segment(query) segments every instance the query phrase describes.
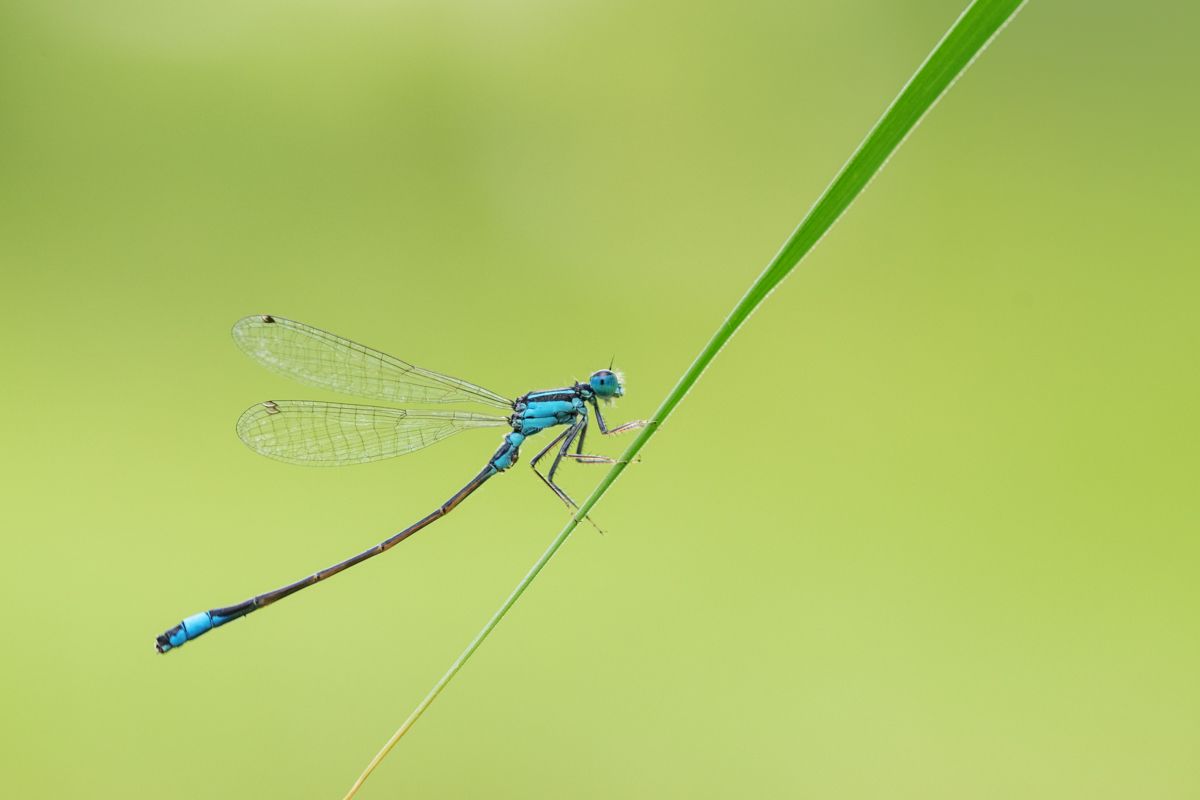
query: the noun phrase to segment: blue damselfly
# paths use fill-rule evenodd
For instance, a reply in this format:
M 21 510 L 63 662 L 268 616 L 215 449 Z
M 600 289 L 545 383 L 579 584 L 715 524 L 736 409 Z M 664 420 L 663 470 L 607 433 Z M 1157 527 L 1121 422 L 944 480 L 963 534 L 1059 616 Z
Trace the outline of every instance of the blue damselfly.
M 314 465 L 338 465 L 376 461 L 416 451 L 459 432 L 475 428 L 510 428 L 484 468 L 443 504 L 407 528 L 355 556 L 295 582 L 228 607 L 215 608 L 192 615 L 156 638 L 157 652 L 172 650 L 216 627 L 242 617 L 386 551 L 449 512 L 493 476 L 515 465 L 522 442 L 539 432 L 560 426 L 564 429 L 529 461 L 533 470 L 568 507 L 578 506 L 553 480 L 564 458 L 584 463 L 614 463 L 612 458 L 582 453 L 589 422 L 589 404 L 601 434 L 613 434 L 645 426 L 643 419 L 608 429 L 598 403 L 623 396 L 622 378 L 610 368 L 593 372 L 588 381 L 554 389 L 535 391 L 510 399 L 461 379 L 433 372 L 302 323 L 266 314 L 242 318 L 233 328 L 233 337 L 242 350 L 271 370 L 305 384 L 390 403 L 443 404 L 476 404 L 507 412 L 503 415 L 454 410 L 427 410 L 298 400 L 265 402 L 249 408 L 236 423 L 239 436 L 254 451 L 285 462 Z M 544 473 L 537 468 L 539 461 L 557 447 L 552 463 Z

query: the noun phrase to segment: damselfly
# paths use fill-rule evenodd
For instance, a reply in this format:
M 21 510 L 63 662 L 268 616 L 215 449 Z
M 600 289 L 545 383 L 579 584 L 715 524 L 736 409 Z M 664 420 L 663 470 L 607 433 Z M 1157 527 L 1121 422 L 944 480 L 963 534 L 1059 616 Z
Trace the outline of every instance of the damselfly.
M 589 422 L 589 403 L 601 434 L 613 434 L 645 426 L 643 419 L 608 429 L 598 404 L 623 395 L 622 378 L 610 368 L 595 371 L 586 383 L 527 393 L 512 400 L 467 381 L 433 372 L 318 329 L 279 317 L 263 315 L 244 318 L 233 326 L 234 340 L 245 352 L 271 370 L 309 385 L 387 402 L 427 404 L 476 404 L 509 411 L 506 416 L 454 410 L 426 410 L 308 401 L 268 401 L 249 408 L 236 423 L 239 437 L 256 452 L 285 462 L 314 465 L 337 465 L 368 462 L 411 453 L 469 428 L 511 428 L 484 468 L 443 504 L 407 528 L 355 556 L 295 582 L 237 604 L 192 615 L 156 638 L 156 650 L 161 653 L 179 647 L 212 629 L 242 617 L 386 551 L 449 512 L 493 476 L 515 465 L 523 441 L 539 432 L 561 426 L 565 428 L 529 461 L 533 470 L 568 507 L 578 506 L 553 480 L 564 458 L 584 463 L 614 463 L 612 458 L 582 453 Z M 536 465 L 556 447 L 554 458 L 545 474 Z

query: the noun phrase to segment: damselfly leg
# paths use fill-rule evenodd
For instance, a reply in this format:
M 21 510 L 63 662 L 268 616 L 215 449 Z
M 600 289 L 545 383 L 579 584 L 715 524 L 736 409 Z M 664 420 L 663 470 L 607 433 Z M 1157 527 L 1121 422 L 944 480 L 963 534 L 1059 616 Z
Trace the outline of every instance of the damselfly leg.
M 626 432 L 630 430 L 639 429 L 649 424 L 650 420 L 636 420 L 628 422 L 611 429 L 607 428 L 600 411 L 599 405 L 594 399 L 592 403 L 598 427 L 603 435 L 614 435 Z
M 583 418 L 557 436 L 531 459 L 530 465 L 534 473 L 567 505 L 568 509 L 578 509 L 578 504 L 552 480 L 554 474 L 564 454 L 570 447 L 576 435 L 582 430 L 586 430 L 586 418 Z M 557 446 L 559 450 L 551 467 L 548 474 L 543 474 L 537 467 L 538 462 L 552 449 Z M 592 526 L 603 534 L 603 530 L 589 517 L 585 517 Z
M 553 480 L 564 458 L 580 463 L 593 464 L 615 464 L 619 460 L 606 456 L 582 453 L 582 449 L 588 428 L 588 421 L 586 413 L 573 425 L 557 436 L 531 459 L 530 466 L 542 481 L 571 509 L 579 509 L 578 504 Z M 558 450 L 550 467 L 546 474 L 537 469 L 537 463 L 556 446 Z M 611 430 L 602 428 L 603 434 L 614 434 L 645 426 L 646 421 L 638 420 Z M 589 517 L 585 518 L 603 534 L 603 530 Z M 597 409 L 596 411 L 599 424 L 604 425 Z M 576 452 L 570 452 L 573 444 Z

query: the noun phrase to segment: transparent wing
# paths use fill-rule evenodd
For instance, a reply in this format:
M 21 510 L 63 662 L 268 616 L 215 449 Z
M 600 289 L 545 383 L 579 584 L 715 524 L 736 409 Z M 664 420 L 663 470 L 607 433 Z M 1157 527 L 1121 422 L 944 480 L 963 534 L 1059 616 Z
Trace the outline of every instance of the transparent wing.
M 242 318 L 233 327 L 233 337 L 240 348 L 269 369 L 303 383 L 336 391 L 396 403 L 477 403 L 503 408 L 511 408 L 511 400 L 467 381 L 430 371 L 351 341 L 301 323 L 269 315 Z
M 294 400 L 264 402 L 247 409 L 237 423 L 237 434 L 251 449 L 277 460 L 306 465 L 339 465 L 370 462 L 413 452 L 466 429 L 508 426 L 508 418 L 462 411 L 406 410 L 371 406 Z

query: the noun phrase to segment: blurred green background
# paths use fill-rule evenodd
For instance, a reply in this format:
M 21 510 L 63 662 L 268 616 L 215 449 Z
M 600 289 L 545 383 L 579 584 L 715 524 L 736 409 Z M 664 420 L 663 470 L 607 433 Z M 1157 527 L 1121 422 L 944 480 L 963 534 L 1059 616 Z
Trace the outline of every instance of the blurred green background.
M 395 462 L 330 471 L 290 467 L 253 455 L 232 430 L 243 408 L 265 398 L 328 397 L 269 374 L 236 351 L 227 329 L 245 313 L 280 313 L 510 394 L 584 377 L 615 354 L 630 387 L 611 420 L 647 416 L 963 6 L 962 1 L 715 3 L 39 2 L 0 6 L 0 256 L 3 272 L 3 635 L 0 793 L 14 797 L 338 797 L 562 526 L 565 511 L 522 465 L 398 551 L 166 657 L 153 654 L 152 637 L 187 614 L 272 588 L 366 547 L 429 511 L 478 470 L 499 437 L 476 432 Z M 581 528 L 494 636 L 367 786 L 361 797 L 1193 798 L 1200 794 L 1197 363 L 1197 11 L 1188 4 L 1032 3 L 953 89 L 842 222 L 731 345 L 596 513 L 609 535 Z M 601 473 L 578 465 L 563 474 L 567 490 L 584 496 Z

